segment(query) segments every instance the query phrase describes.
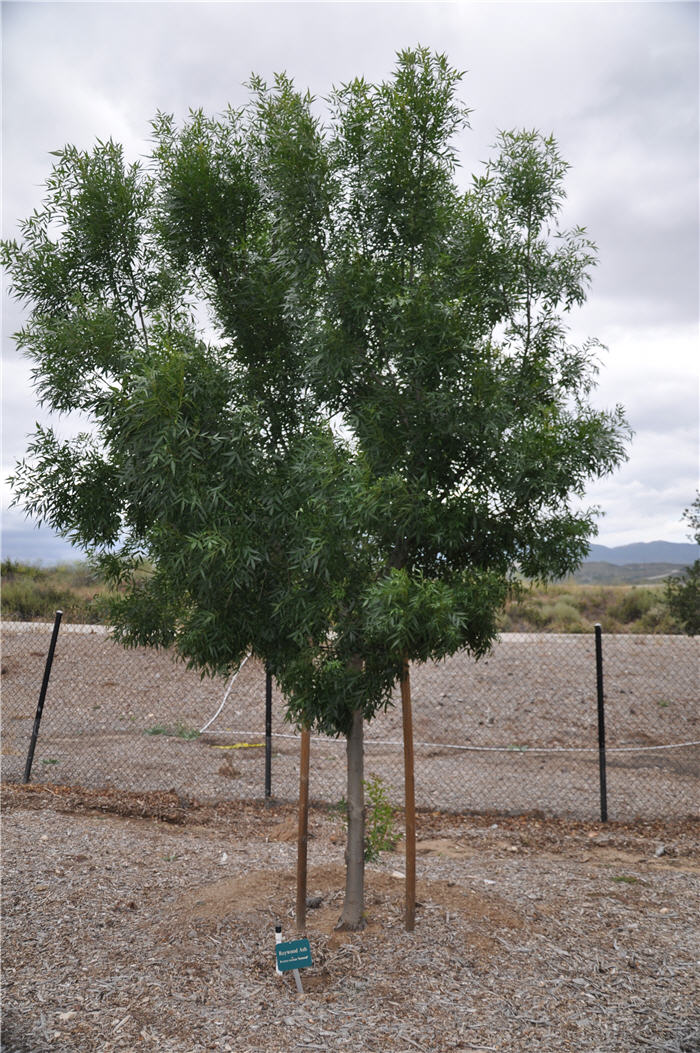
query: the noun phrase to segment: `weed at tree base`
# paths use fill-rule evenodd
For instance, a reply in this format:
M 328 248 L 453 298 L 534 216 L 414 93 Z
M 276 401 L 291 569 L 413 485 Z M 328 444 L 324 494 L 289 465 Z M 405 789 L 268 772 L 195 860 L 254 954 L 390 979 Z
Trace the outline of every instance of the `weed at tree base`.
M 370 776 L 363 784 L 368 802 L 366 808 L 364 857 L 366 862 L 376 861 L 382 851 L 393 851 L 402 835 L 395 829 L 393 810 L 388 800 L 384 781 L 379 776 Z M 336 807 L 347 827 L 347 802 L 342 798 Z

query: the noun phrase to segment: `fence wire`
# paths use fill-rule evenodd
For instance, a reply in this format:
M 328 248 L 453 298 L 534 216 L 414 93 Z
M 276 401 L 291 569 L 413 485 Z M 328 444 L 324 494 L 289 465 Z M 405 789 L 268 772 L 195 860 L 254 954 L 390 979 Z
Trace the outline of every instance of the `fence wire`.
M 247 660 L 233 681 L 202 679 L 167 652 L 120 648 L 102 626 L 61 625 L 32 771 L 32 782 L 139 791 L 168 790 L 201 801 L 262 798 L 265 791 L 265 672 L 257 660 Z M 417 807 L 458 812 L 530 812 L 590 819 L 600 815 L 595 645 L 593 631 L 582 635 L 504 634 L 489 656 L 477 663 L 466 654 L 411 668 Z M 700 803 L 700 729 L 698 725 L 698 639 L 680 636 L 603 636 L 608 816 L 612 819 L 656 818 L 697 814 Z M 3 627 L 2 678 L 2 778 L 22 781 L 52 625 L 8 622 Z M 382 778 L 390 800 L 399 807 L 404 797 L 401 710 L 397 689 L 396 704 L 365 728 L 365 775 Z M 275 688 L 272 709 L 271 793 L 276 800 L 294 800 L 298 790 L 299 738 L 284 720 L 284 700 Z M 313 736 L 311 747 L 310 795 L 313 801 L 335 804 L 345 795 L 345 741 Z

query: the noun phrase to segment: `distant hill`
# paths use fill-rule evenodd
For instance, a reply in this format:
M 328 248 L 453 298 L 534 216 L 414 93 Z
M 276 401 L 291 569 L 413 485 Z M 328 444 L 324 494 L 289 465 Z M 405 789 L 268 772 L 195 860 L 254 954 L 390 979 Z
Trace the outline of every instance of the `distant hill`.
M 687 566 L 692 564 L 696 559 L 700 559 L 700 546 L 690 543 L 673 543 L 665 541 L 654 541 L 646 543 L 636 543 L 612 547 L 591 543 L 589 554 L 583 563 L 604 563 L 620 566 L 634 564 L 670 564 L 676 566 Z
M 626 584 L 630 585 L 643 584 L 658 584 L 663 582 L 667 577 L 680 575 L 685 569 L 685 564 L 659 563 L 633 563 L 622 565 L 618 565 L 607 562 L 587 560 L 570 578 L 580 584 L 602 584 L 611 585 Z

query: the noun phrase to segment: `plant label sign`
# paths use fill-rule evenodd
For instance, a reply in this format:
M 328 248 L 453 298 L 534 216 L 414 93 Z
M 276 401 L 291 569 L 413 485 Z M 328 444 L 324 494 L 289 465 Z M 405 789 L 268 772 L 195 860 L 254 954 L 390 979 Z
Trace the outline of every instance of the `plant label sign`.
M 284 972 L 309 967 L 313 964 L 311 954 L 309 939 L 304 938 L 298 940 L 276 943 L 276 951 L 277 967 L 280 972 Z

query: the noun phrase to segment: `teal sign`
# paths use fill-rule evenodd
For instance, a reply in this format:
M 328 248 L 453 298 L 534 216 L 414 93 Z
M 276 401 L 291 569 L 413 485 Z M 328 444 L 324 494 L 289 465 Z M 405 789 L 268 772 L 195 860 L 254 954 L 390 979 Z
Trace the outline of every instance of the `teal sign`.
M 282 972 L 313 966 L 310 945 L 308 939 L 304 938 L 299 940 L 277 943 L 276 948 L 277 968 Z

